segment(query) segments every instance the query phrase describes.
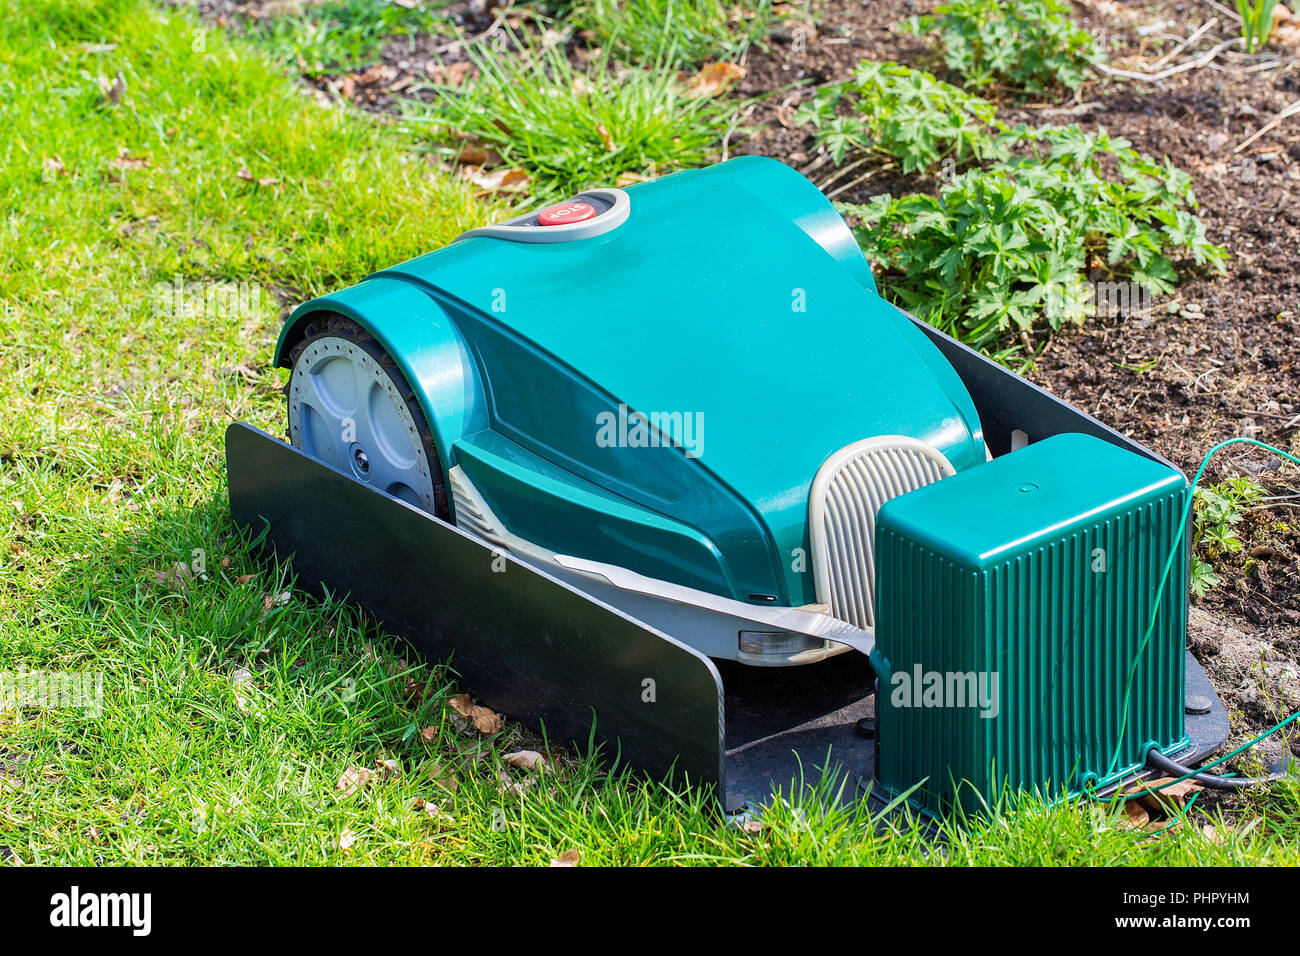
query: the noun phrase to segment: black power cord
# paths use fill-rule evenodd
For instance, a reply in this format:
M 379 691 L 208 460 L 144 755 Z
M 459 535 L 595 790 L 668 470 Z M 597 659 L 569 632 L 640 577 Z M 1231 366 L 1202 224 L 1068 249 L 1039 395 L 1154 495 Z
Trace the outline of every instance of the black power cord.
M 1149 766 L 1166 774 L 1193 780 L 1214 789 L 1237 791 L 1274 782 L 1287 776 L 1281 773 L 1273 773 L 1265 777 L 1228 777 L 1200 772 L 1180 764 L 1163 754 L 1159 750 L 1153 749 L 1147 754 L 1147 762 Z

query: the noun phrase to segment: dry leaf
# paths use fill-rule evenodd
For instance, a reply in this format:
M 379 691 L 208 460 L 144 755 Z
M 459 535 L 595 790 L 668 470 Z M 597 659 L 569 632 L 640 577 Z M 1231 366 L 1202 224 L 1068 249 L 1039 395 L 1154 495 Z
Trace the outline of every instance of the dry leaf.
M 461 86 L 471 71 L 473 65 L 468 60 L 448 65 L 430 63 L 425 70 L 433 83 L 453 88 Z
M 261 15 L 271 18 L 282 16 L 301 16 L 303 12 L 303 0 L 267 0 L 262 9 Z
M 429 818 L 437 824 L 441 826 L 450 826 L 455 822 L 453 816 L 444 811 L 434 801 L 420 799 L 421 807 Z
M 748 834 L 756 834 L 762 832 L 765 828 L 765 824 L 756 819 L 751 818 L 745 820 L 741 825 L 741 830 Z
M 251 698 L 241 689 L 241 685 L 250 683 L 254 677 L 247 668 L 240 667 L 232 675 L 232 681 L 234 685 L 235 701 L 237 711 L 246 716 L 256 711 L 256 705 Z
M 528 750 L 521 750 L 504 755 L 501 760 L 509 766 L 529 770 L 538 770 L 545 771 L 550 769 L 549 763 L 539 752 Z
M 70 175 L 58 153 L 44 158 L 42 162 L 42 169 L 53 175 Z
M 476 194 L 479 198 L 495 194 L 509 194 L 526 193 L 531 185 L 531 178 L 525 170 L 514 168 L 499 168 L 488 172 L 473 166 L 465 166 L 461 168 L 462 175 L 474 184 L 480 187 L 480 191 Z
M 115 168 L 120 170 L 148 168 L 151 164 L 147 157 L 131 155 L 129 150 L 125 148 L 120 148 L 118 155 L 110 164 Z
M 596 131 L 600 138 L 603 145 L 608 151 L 613 152 L 617 151 L 617 146 L 607 128 L 602 123 L 596 127 Z
M 572 867 L 577 866 L 580 860 L 581 852 L 577 849 L 572 849 L 564 851 L 558 858 L 551 859 L 550 867 Z
M 1272 33 L 1272 39 L 1277 43 L 1288 46 L 1300 46 L 1300 26 L 1294 18 L 1279 23 Z
M 254 181 L 260 186 L 268 186 L 278 184 L 280 179 L 272 177 L 263 177 L 255 179 L 250 171 L 245 167 L 237 171 L 236 175 L 239 179 L 252 182 Z
M 338 843 L 340 849 L 345 851 L 350 849 L 354 845 L 357 838 L 355 833 L 352 830 L 345 828 L 340 835 Z
M 392 777 L 400 776 L 400 766 L 397 760 L 392 758 L 386 759 L 377 759 L 376 764 L 380 780 Z
M 496 150 L 470 145 L 466 145 L 460 149 L 456 157 L 458 162 L 464 165 L 487 166 L 496 166 L 503 162 L 503 158 Z
M 405 681 L 404 690 L 407 701 L 416 703 L 422 702 L 435 694 L 435 689 L 431 683 L 424 683 L 408 677 Z
M 263 604 L 264 613 L 268 613 L 275 608 L 284 606 L 288 604 L 291 597 L 291 593 L 287 591 L 274 595 L 269 594 L 264 595 Z
M 367 785 L 374 772 L 367 768 L 359 767 L 354 765 L 348 768 L 341 776 L 336 785 L 336 791 L 340 791 L 338 799 L 344 799 L 357 793 Z
M 465 741 L 457 744 L 457 753 L 461 760 L 467 760 L 472 766 L 476 766 L 491 749 L 482 738 L 477 736 L 471 741 Z M 458 716 L 453 719 L 465 725 L 464 729 L 468 729 L 468 721 Z
M 448 703 L 455 711 L 471 721 L 480 734 L 489 735 L 498 733 L 502 730 L 504 722 L 503 716 L 485 707 L 472 703 L 468 694 L 462 694 L 449 698 Z
M 234 581 L 235 585 L 242 585 L 247 583 L 252 580 L 254 576 L 251 574 L 243 574 L 236 577 Z
M 1145 829 L 1150 821 L 1148 811 L 1135 800 L 1125 801 L 1125 818 L 1118 823 L 1121 829 Z
M 1172 810 L 1174 815 L 1185 806 L 1188 799 L 1191 795 L 1204 789 L 1202 785 L 1192 780 L 1186 780 L 1175 783 L 1170 782 L 1177 778 L 1164 777 L 1139 783 L 1137 791 L 1143 793 L 1132 802 L 1140 803 L 1152 814 L 1169 814 Z
M 183 593 L 187 591 L 192 577 L 188 564 L 178 562 L 166 571 L 154 572 L 154 578 L 157 583 L 175 591 Z
M 112 105 L 117 106 L 126 87 L 123 75 L 119 71 L 112 81 L 103 76 L 97 77 L 97 84 L 104 99 Z
M 724 62 L 706 65 L 687 82 L 684 95 L 691 98 L 709 97 L 718 95 L 724 92 L 732 85 L 746 75 L 745 69 L 735 64 Z
M 236 177 L 242 180 L 251 182 L 255 181 L 260 186 L 266 187 L 278 184 L 282 181 L 275 177 L 261 177 L 255 179 L 250 170 L 245 167 L 241 167 L 236 173 Z
M 1208 841 L 1217 845 L 1222 845 L 1226 844 L 1227 840 L 1224 834 L 1212 824 L 1207 823 L 1202 826 L 1201 831 Z
M 498 788 L 499 793 L 521 796 L 534 784 L 537 778 L 531 777 L 516 782 L 504 769 L 497 770 Z
M 430 768 L 427 773 L 428 778 L 435 784 L 445 789 L 454 794 L 458 791 L 459 787 L 458 781 L 453 774 L 439 763 L 435 762 Z
M 427 742 L 434 740 L 438 735 L 438 728 L 431 726 L 424 728 L 420 731 L 420 736 Z

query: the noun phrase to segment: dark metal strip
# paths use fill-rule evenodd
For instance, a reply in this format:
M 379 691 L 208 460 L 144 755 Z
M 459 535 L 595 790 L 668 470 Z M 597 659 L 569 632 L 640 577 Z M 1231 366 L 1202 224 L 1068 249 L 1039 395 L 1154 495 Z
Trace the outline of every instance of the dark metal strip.
M 550 576 L 519 563 L 447 523 L 360 482 L 241 422 L 226 429 L 226 449 L 232 517 L 256 536 L 269 523 L 266 546 L 282 559 L 291 557 L 299 585 L 320 593 L 323 587 L 368 609 L 434 661 L 450 660 L 467 688 L 491 707 L 546 732 L 557 743 L 586 745 L 596 713 L 595 733 L 605 752 L 651 774 L 726 789 L 723 767 L 723 691 L 717 670 L 707 657 Z

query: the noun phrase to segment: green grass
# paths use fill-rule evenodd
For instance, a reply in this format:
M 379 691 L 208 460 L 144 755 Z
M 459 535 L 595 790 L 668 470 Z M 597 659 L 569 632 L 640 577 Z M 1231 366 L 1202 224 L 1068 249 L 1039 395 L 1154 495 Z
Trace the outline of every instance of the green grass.
M 475 203 L 463 187 L 429 171 L 397 128 L 372 126 L 299 94 L 251 48 L 201 30 L 184 14 L 152 10 L 141 0 L 22 0 L 0 25 L 0 109 L 5 126 L 0 239 L 0 397 L 6 412 L 0 438 L 0 671 L 100 675 L 103 709 L 34 708 L 0 713 L 0 861 L 49 864 L 194 863 L 544 863 L 575 849 L 582 863 L 1296 864 L 1300 799 L 1294 787 L 1250 800 L 1251 829 L 1218 844 L 1188 825 L 1154 840 L 1119 828 L 1113 808 L 1026 804 L 951 834 L 946 847 L 928 851 L 916 824 L 874 828 L 866 810 L 836 808 L 828 786 L 771 807 L 758 833 L 724 824 L 700 795 L 610 774 L 596 761 L 573 758 L 521 794 L 499 787 L 500 756 L 525 740 L 517 727 L 483 743 L 460 729 L 445 703 L 454 688 L 442 670 L 401 661 L 402 648 L 345 607 L 304 597 L 281 570 L 252 563 L 226 514 L 221 431 L 234 418 L 277 430 L 282 423 L 281 373 L 267 367 L 278 320 L 276 299 L 201 316 L 161 308 L 160 282 L 249 282 L 299 300 L 446 241 L 468 226 L 501 215 Z M 335 784 L 350 767 L 372 768 L 389 760 L 396 772 L 344 797 Z M 170 571 L 198 550 L 207 576 Z M 436 800 L 441 819 L 412 807 L 417 798 Z M 123 79 L 116 103 L 101 90 Z M 429 779 L 435 766 L 456 791 Z
M 317 74 L 353 71 L 376 60 L 385 40 L 401 39 L 445 25 L 438 10 L 446 4 L 437 0 L 423 0 L 419 5 L 410 7 L 383 0 L 328 0 L 304 5 L 299 10 L 283 13 L 255 23 L 248 32 L 249 40 L 305 71 Z
M 761 45 L 767 36 L 774 16 L 771 0 L 741 0 L 735 3 L 721 3 L 716 0 L 581 0 L 567 17 L 575 26 L 595 32 L 598 44 L 612 49 L 621 60 L 630 63 L 656 63 L 665 61 L 696 66 L 709 62 L 740 60 L 752 45 Z
M 533 176 L 533 195 L 539 199 L 561 198 L 586 188 L 616 184 L 625 174 L 652 176 L 711 163 L 738 110 L 735 103 L 710 96 L 691 96 L 688 85 L 666 61 L 637 68 L 616 63 L 606 51 L 594 57 L 583 70 L 572 65 L 558 45 L 543 46 L 520 39 L 524 49 L 519 56 L 499 56 L 481 45 L 466 48 L 480 75 L 461 88 L 438 87 L 439 98 L 431 107 L 412 102 L 408 107 L 411 118 L 425 125 L 431 144 L 454 144 L 471 138 L 498 151 L 507 166 L 525 168 Z

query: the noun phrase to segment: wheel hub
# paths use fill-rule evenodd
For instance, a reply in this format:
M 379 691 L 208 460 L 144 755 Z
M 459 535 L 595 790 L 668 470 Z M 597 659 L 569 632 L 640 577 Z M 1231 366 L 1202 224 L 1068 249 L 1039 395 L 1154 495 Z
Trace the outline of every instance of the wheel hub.
M 432 513 L 434 509 L 434 491 L 427 455 L 416 423 L 392 377 L 366 349 L 343 337 L 323 336 L 312 341 L 300 354 L 291 373 L 289 388 L 289 429 L 291 442 L 306 453 L 356 478 Z
M 352 459 L 353 469 L 357 476 L 364 479 L 368 478 L 370 470 L 370 465 L 369 458 L 365 451 L 359 446 L 354 446 L 352 454 Z

